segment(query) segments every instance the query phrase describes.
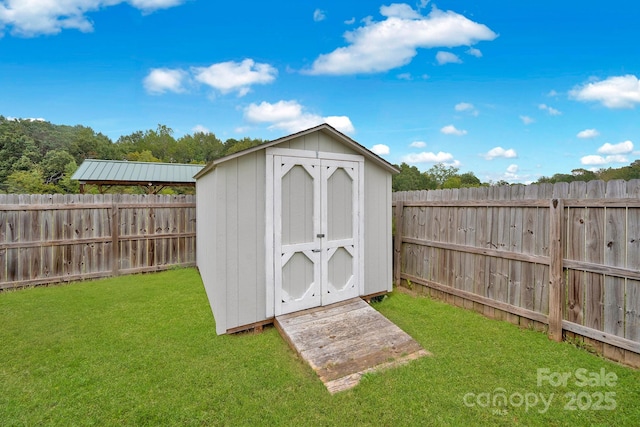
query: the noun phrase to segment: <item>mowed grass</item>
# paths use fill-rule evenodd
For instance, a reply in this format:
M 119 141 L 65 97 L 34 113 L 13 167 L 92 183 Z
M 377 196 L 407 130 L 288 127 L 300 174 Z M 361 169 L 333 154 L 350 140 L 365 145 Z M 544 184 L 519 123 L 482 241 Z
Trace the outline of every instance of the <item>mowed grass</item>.
M 331 396 L 307 365 L 295 355 L 272 327 L 262 333 L 216 336 L 213 317 L 197 270 L 183 269 L 154 274 L 141 275 L 0 293 L 0 426 L 27 425 L 240 425 L 344 426 L 351 425 L 415 426 L 420 425 L 601 425 L 632 426 L 640 424 L 640 372 L 611 363 L 565 343 L 550 342 L 544 334 L 523 329 L 430 299 L 395 293 L 373 306 L 419 341 L 433 356 L 414 361 L 409 365 L 365 376 L 357 388 Z M 615 383 L 578 386 L 575 375 L 576 369 L 617 377 Z M 565 385 L 536 384 L 538 368 L 572 375 Z M 552 402 L 546 411 L 542 401 L 532 406 L 534 394 Z M 572 405 L 570 393 L 581 397 Z M 608 392 L 609 402 L 599 398 Z M 499 397 L 508 397 L 506 405 Z

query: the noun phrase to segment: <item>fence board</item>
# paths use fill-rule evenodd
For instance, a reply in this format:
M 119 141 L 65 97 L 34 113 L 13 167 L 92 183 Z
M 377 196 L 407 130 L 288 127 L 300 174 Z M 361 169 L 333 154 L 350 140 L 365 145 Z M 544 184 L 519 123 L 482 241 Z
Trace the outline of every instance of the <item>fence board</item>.
M 0 195 L 0 289 L 98 277 L 104 277 L 122 272 L 153 271 L 173 265 L 195 265 L 195 196 L 79 195 Z M 158 229 L 148 227 L 153 223 L 154 209 L 163 211 Z M 156 251 L 156 245 L 162 245 L 162 251 Z M 154 253 L 159 253 L 159 261 Z
M 550 269 L 548 265 L 538 264 L 535 268 L 534 310 L 545 314 L 549 314 L 549 295 Z M 536 255 L 549 256 L 549 231 L 550 213 L 548 208 L 538 208 L 538 218 L 536 230 L 536 240 L 535 251 Z M 539 198 L 548 200 L 553 197 L 553 186 L 550 184 L 540 184 L 538 190 L 538 194 Z
M 522 243 L 522 254 L 535 254 L 537 208 L 533 207 L 523 208 Z M 530 310 L 534 310 L 535 290 L 535 264 L 531 263 L 522 263 L 522 268 L 521 272 L 522 276 L 521 302 L 520 306 Z M 525 186 L 525 191 L 524 198 L 534 200 L 538 197 L 538 185 Z
M 586 237 L 586 208 L 582 207 L 568 207 L 566 210 L 567 215 L 566 234 L 566 253 L 565 258 L 570 260 L 585 261 Z M 584 287 L 586 272 L 578 270 L 570 269 L 567 273 L 567 295 L 565 309 L 563 318 L 574 323 L 583 324 L 584 292 Z M 569 193 L 569 197 L 576 199 L 586 198 L 586 182 L 577 181 L 570 184 Z
M 626 208 L 605 208 L 605 235 L 604 262 L 606 266 L 625 267 L 625 250 Z M 604 296 L 604 331 L 624 338 L 625 279 L 605 275 Z M 626 182 L 619 180 L 607 181 L 606 198 L 626 197 Z
M 478 295 L 482 296 L 486 296 L 486 289 L 488 285 L 487 264 L 487 257 L 482 255 L 475 255 L 474 264 L 474 285 L 473 292 Z M 476 222 L 475 227 L 476 229 L 474 247 L 479 248 L 487 248 L 487 244 L 489 240 L 487 225 L 487 220 L 488 208 L 484 207 L 478 207 L 476 210 Z M 482 188 L 472 193 L 475 195 L 475 200 L 485 198 L 487 198 L 488 194 L 487 188 Z
M 522 253 L 523 227 L 523 208 L 510 207 L 509 247 L 509 251 L 518 253 Z M 513 260 L 509 260 L 509 303 L 515 306 L 521 306 L 522 282 L 522 262 Z M 510 200 L 519 200 L 524 198 L 524 186 L 520 185 L 510 186 L 511 191 Z
M 477 255 L 463 253 L 462 255 L 464 259 L 464 274 L 463 289 L 468 292 L 474 292 L 474 285 L 475 275 L 474 268 Z M 478 208 L 467 209 L 466 215 L 465 230 L 464 236 L 465 240 L 464 244 L 467 246 L 475 246 L 476 238 L 476 232 L 477 214 Z M 462 200 L 467 200 L 473 196 L 472 191 L 464 191 L 462 194 Z
M 625 322 L 625 338 L 635 341 L 640 342 L 640 280 L 635 280 L 627 279 Z M 627 246 L 626 250 L 627 254 L 626 263 L 627 268 L 640 271 L 640 209 L 629 209 L 627 220 L 628 227 L 627 232 Z M 628 197 L 640 197 L 640 180 L 632 180 L 627 183 L 627 193 Z
M 507 251 L 510 244 L 509 240 L 510 236 L 510 207 L 497 207 L 497 238 L 496 245 L 498 250 Z M 509 286 L 509 260 L 502 258 L 498 258 L 495 274 L 496 278 L 496 300 L 503 302 L 508 302 Z M 509 200 L 510 187 L 498 187 L 499 192 L 498 194 L 499 200 Z

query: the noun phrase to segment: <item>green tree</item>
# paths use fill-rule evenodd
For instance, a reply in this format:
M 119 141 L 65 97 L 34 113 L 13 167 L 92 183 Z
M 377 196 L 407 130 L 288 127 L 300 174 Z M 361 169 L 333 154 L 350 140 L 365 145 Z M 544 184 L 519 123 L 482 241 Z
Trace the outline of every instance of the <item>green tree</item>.
M 461 188 L 462 186 L 462 182 L 460 176 L 455 175 L 457 176 L 452 176 L 448 177 L 444 183 L 443 182 L 442 188 L 447 189 L 454 189 Z
M 34 168 L 27 171 L 23 170 L 15 171 L 8 176 L 6 180 L 6 190 L 8 193 L 21 194 L 31 194 L 56 193 L 55 185 L 44 185 L 42 174 L 39 168 Z
M 63 176 L 57 183 L 58 188 L 60 189 L 59 193 L 73 194 L 77 194 L 80 189 L 80 185 L 79 181 L 70 179 L 71 177 L 76 170 L 77 170 L 77 166 L 74 161 L 67 164 Z
M 574 169 L 570 172 L 574 177 L 576 181 L 582 181 L 589 182 L 587 181 L 597 180 L 598 178 L 597 174 L 595 172 L 587 170 L 583 168 L 577 168 L 579 169 Z
M 403 162 L 400 166 L 396 166 L 400 169 L 400 173 L 393 176 L 392 179 L 392 187 L 393 191 L 407 191 L 424 190 L 429 188 L 429 181 L 427 176 L 419 171 L 416 166 L 411 166 Z
M 26 135 L 22 135 L 12 132 L 7 134 L 0 136 L 0 181 L 4 181 L 13 171 L 22 170 L 30 170 L 40 161 L 40 155 L 34 141 Z
M 215 134 L 209 133 L 197 132 L 192 136 L 188 136 L 198 148 L 196 157 L 193 159 L 199 163 L 206 163 L 225 155 L 225 146 L 220 139 L 217 138 Z
M 436 184 L 436 188 L 442 188 L 444 183 L 451 177 L 457 175 L 459 168 L 452 166 L 446 166 L 442 163 L 437 163 L 430 168 L 424 173 Z
M 71 165 L 71 169 L 75 170 L 77 167 L 74 157 L 66 151 L 62 150 L 55 150 L 47 153 L 42 161 L 40 165 L 45 183 L 56 183 L 63 178 L 68 165 Z
M 465 173 L 459 175 L 459 176 L 461 184 L 461 188 L 475 187 L 479 187 L 483 184 L 482 183 L 479 178 L 477 178 L 473 172 L 467 172 Z
M 78 164 L 87 159 L 117 159 L 121 158 L 119 147 L 112 143 L 110 139 L 101 134 L 97 134 L 90 128 L 79 126 L 73 128 L 75 129 L 68 145 L 67 150 L 74 158 Z
M 129 161 L 150 162 L 161 162 L 161 160 L 157 158 L 153 155 L 151 151 L 147 150 L 143 150 L 142 152 L 135 151 L 127 154 L 125 159 Z
M 245 138 L 241 139 L 242 140 L 228 139 L 225 143 L 225 149 L 226 147 L 225 155 L 229 155 L 258 145 L 265 141 L 258 139 Z

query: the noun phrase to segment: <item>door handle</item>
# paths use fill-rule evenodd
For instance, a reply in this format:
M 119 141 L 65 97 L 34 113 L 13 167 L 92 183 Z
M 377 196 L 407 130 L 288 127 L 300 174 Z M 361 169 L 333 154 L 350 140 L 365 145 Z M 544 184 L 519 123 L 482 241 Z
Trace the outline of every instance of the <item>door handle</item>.
M 325 236 L 325 234 L 324 234 L 320 233 L 322 234 L 317 234 L 317 237 L 320 238 L 324 238 Z
M 321 249 L 313 249 L 312 252 L 316 253 L 321 252 Z

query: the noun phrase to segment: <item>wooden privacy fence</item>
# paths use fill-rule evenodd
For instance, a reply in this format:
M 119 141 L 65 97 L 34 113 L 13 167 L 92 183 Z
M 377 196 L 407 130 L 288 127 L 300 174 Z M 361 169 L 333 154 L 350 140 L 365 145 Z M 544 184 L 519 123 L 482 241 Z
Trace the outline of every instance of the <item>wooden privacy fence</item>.
M 394 279 L 397 284 L 419 285 L 431 293 L 493 317 L 504 317 L 516 323 L 547 327 L 551 339 L 562 340 L 562 334 L 582 337 L 608 357 L 640 367 L 640 180 L 624 181 L 566 183 L 393 193 L 395 231 L 394 242 Z
M 196 224 L 195 196 L 143 195 L 115 195 L 0 195 L 0 289 L 160 270 L 175 266 L 195 266 Z

